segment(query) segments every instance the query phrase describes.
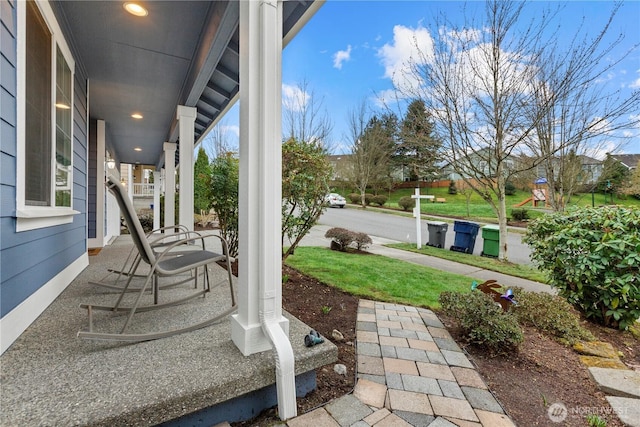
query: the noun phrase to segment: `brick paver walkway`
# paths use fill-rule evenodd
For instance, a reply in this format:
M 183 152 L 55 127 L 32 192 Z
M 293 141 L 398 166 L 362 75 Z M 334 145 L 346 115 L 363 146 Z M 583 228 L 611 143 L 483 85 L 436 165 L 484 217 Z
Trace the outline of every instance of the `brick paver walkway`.
M 361 300 L 357 320 L 357 358 L 358 380 L 353 393 L 339 398 L 323 407 L 288 421 L 288 427 L 317 426 L 352 426 L 356 427 L 419 426 L 440 427 L 461 426 L 511 427 L 515 425 L 504 412 L 468 359 L 432 311 L 415 307 Z

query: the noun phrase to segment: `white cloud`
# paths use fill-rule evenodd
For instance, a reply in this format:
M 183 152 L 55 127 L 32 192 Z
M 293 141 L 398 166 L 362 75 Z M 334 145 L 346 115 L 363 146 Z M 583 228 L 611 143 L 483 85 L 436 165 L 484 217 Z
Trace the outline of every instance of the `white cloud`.
M 640 77 L 639 77 L 628 86 L 632 89 L 639 89 L 640 87 Z
M 283 107 L 288 110 L 297 112 L 302 111 L 310 99 L 310 94 L 302 90 L 297 86 L 282 84 L 282 99 Z
M 239 126 L 237 125 L 220 125 L 220 129 L 221 133 L 226 134 L 230 133 L 236 135 L 234 136 L 239 137 Z
M 431 60 L 433 57 L 434 43 L 430 33 L 426 28 L 420 26 L 416 29 L 400 25 L 396 25 L 393 30 L 394 38 L 391 44 L 388 43 L 378 50 L 378 56 L 380 57 L 385 68 L 385 72 L 384 76 L 391 79 L 394 83 L 396 87 L 406 87 L 410 89 L 415 89 L 421 86 L 422 82 L 419 77 L 410 72 L 411 63 L 420 63 Z
M 334 68 L 341 69 L 342 67 L 343 62 L 349 61 L 352 48 L 349 44 L 346 50 L 340 50 L 334 54 L 333 59 L 333 64 Z

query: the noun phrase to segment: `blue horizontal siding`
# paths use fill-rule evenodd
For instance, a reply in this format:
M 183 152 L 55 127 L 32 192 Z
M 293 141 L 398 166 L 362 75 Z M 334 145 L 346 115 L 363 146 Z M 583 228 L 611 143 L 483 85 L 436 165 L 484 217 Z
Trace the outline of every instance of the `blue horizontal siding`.
M 86 77 L 76 68 L 74 85 L 73 164 L 73 208 L 81 213 L 74 215 L 72 223 L 17 233 L 15 216 L 16 202 L 16 154 L 17 150 L 16 113 L 16 30 L 15 2 L 0 0 L 0 34 L 2 38 L 0 45 L 0 65 L 2 73 L 0 95 L 0 123 L 2 139 L 0 146 L 0 166 L 2 170 L 0 178 L 0 291 L 2 297 L 0 301 L 0 316 L 4 316 L 29 297 L 86 252 L 87 218 L 86 212 L 87 174 L 87 138 L 86 134 L 87 112 Z M 68 277 L 69 282 L 74 278 Z
M 84 239 L 77 241 L 77 236 L 69 236 L 76 241 L 74 245 L 67 247 L 63 252 L 58 252 L 47 258 L 43 259 L 31 268 L 6 280 L 2 279 L 2 297 L 0 301 L 0 317 L 4 316 L 14 308 L 28 298 L 40 288 L 44 279 L 45 283 L 61 271 L 61 267 L 65 267 L 69 265 L 82 255 L 86 250 Z M 5 264 L 5 256 L 2 256 L 2 263 Z
M 16 147 L 15 143 L 16 137 L 16 133 L 15 124 L 10 123 L 0 118 L 0 151 L 10 155 L 15 156 L 16 154 Z

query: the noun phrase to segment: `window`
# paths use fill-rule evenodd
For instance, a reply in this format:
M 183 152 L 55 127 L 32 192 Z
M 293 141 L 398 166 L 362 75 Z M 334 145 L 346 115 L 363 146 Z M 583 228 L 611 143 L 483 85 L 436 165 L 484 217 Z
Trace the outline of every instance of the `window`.
M 78 212 L 72 210 L 73 132 L 73 71 L 75 64 L 50 7 L 47 2 L 30 0 L 18 3 L 18 120 L 17 222 L 17 232 L 72 222 L 72 215 Z

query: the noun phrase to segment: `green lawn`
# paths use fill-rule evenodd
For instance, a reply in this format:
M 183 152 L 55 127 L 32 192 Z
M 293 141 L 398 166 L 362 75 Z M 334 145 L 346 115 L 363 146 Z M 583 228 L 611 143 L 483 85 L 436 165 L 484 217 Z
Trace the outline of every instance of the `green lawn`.
M 447 187 L 441 188 L 421 188 L 421 194 L 429 194 L 439 198 L 445 198 L 447 203 L 435 203 L 425 200 L 421 200 L 421 213 L 425 215 L 459 217 L 487 223 L 496 223 L 496 215 L 490 206 L 476 192 L 470 196 L 468 211 L 466 196 L 462 194 L 450 195 Z M 530 192 L 517 190 L 515 194 L 506 198 L 507 211 L 509 215 L 514 207 L 531 196 Z M 398 189 L 390 194 L 386 206 L 392 208 L 399 209 L 398 200 L 404 196 L 410 196 L 414 193 L 414 189 Z M 592 194 L 575 194 L 568 206 L 592 206 Z M 640 200 L 628 196 L 625 200 L 614 197 L 615 204 L 640 208 Z M 544 211 L 539 208 L 534 208 L 530 202 L 522 207 L 528 210 L 530 219 L 534 219 L 539 216 L 544 215 Z M 610 203 L 610 196 L 602 194 L 595 194 L 593 203 L 597 206 Z M 350 191 L 341 189 L 340 193 L 346 196 Z
M 432 256 L 474 266 L 484 269 L 498 272 L 509 275 L 543 283 L 547 282 L 546 276 L 536 268 L 531 266 L 505 262 L 495 259 L 441 249 L 428 246 L 423 246 L 419 251 L 415 244 L 404 243 L 388 244 L 389 248 L 390 247 L 418 253 Z
M 439 308 L 438 297 L 442 291 L 469 291 L 473 279 L 465 276 L 450 273 L 377 255 L 346 253 L 319 247 L 298 247 L 293 256 L 287 257 L 286 264 L 327 284 L 359 297 L 432 308 Z

